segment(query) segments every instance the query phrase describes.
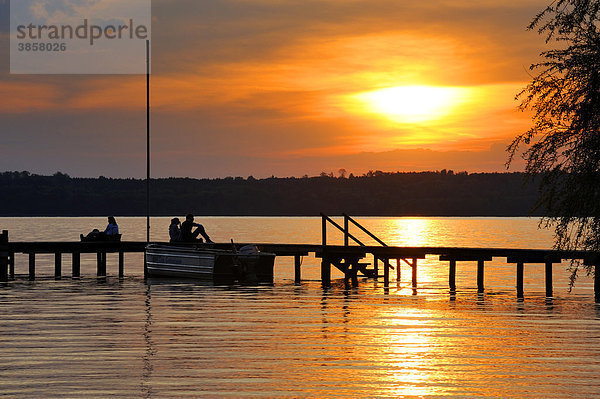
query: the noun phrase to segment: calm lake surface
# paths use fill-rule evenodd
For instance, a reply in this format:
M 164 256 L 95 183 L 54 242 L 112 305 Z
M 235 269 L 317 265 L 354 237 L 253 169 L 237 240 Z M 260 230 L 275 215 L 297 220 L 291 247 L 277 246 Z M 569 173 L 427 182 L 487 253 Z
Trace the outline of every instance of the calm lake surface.
M 0 397 L 132 397 L 136 398 L 195 397 L 490 397 L 517 398 L 600 397 L 600 307 L 593 303 L 593 280 L 583 274 L 569 293 L 567 264 L 554 266 L 554 299 L 544 298 L 544 265 L 525 265 L 525 300 L 518 301 L 515 290 L 515 265 L 506 265 L 500 258 L 486 264 L 486 294 L 476 294 L 476 262 L 458 262 L 456 297 L 448 295 L 447 265 L 433 257 L 420 262 L 417 295 L 410 288 L 410 270 L 404 265 L 401 282 L 385 291 L 382 281 L 360 280 L 360 287 L 347 290 L 339 279 L 326 291 L 320 286 L 318 261 L 308 257 L 303 260 L 303 286 L 293 286 L 293 259 L 277 258 L 274 286 L 216 286 L 195 282 L 143 281 L 142 255 L 126 254 L 125 279 L 117 279 L 117 255 L 108 254 L 108 279 L 95 279 L 95 255 L 82 257 L 82 280 L 53 280 L 53 256 L 38 256 L 38 281 L 26 282 L 27 256 L 17 255 L 17 280 L 0 286 Z M 517 218 L 357 218 L 363 224 L 390 245 L 543 248 L 552 247 L 552 233 L 537 229 L 537 219 Z M 199 217 L 214 241 L 320 243 L 319 218 L 269 218 Z M 77 240 L 80 233 L 106 226 L 105 218 L 0 218 L 0 229 L 9 229 L 11 241 Z M 145 218 L 117 218 L 124 240 L 145 240 Z M 169 218 L 152 219 L 152 240 L 166 240 Z M 331 243 L 341 242 L 342 236 L 330 231 Z M 63 259 L 64 275 L 70 270 L 70 258 Z

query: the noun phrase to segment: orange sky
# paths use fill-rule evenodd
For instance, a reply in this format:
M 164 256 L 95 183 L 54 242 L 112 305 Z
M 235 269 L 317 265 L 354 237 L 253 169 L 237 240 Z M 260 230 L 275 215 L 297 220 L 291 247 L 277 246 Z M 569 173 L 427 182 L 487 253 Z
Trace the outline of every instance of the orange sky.
M 299 176 L 344 168 L 357 174 L 373 169 L 397 171 L 452 169 L 474 171 L 504 171 L 505 148 L 512 137 L 528 128 L 530 116 L 517 112 L 514 97 L 529 79 L 527 68 L 544 46 L 537 34 L 524 30 L 530 18 L 547 3 L 536 0 L 503 1 L 429 0 L 411 3 L 394 0 L 155 0 L 153 6 L 152 148 L 154 176 Z M 0 83 L 1 149 L 0 170 L 27 170 L 37 173 L 65 172 L 75 176 L 142 177 L 145 173 L 145 80 L 143 76 L 21 76 L 8 75 L 7 1 L 0 0 L 1 33 L 0 50 L 5 54 Z

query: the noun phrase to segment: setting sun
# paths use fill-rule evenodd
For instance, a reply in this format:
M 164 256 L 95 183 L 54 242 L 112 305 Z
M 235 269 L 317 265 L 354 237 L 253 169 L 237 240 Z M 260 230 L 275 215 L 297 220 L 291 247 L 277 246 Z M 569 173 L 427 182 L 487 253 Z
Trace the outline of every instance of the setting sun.
M 461 100 L 461 89 L 452 87 L 418 86 L 398 86 L 359 94 L 354 96 L 358 101 L 362 102 L 368 112 L 382 115 L 396 122 L 403 123 L 419 123 L 437 119 L 449 114 L 452 110 Z

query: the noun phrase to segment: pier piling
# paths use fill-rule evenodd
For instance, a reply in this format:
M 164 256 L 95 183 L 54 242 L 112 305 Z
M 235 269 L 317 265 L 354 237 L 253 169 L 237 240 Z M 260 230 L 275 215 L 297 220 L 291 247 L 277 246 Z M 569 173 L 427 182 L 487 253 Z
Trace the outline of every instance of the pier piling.
M 553 264 L 552 262 L 546 262 L 545 265 L 545 277 L 546 293 L 546 297 L 549 298 L 553 297 L 553 278 L 552 274 Z
M 522 262 L 518 262 L 517 265 L 517 274 L 516 279 L 517 293 L 517 297 L 521 299 L 522 298 L 524 297 L 523 279 L 524 273 L 524 263 Z
M 8 231 L 4 230 L 0 235 L 0 282 L 7 282 L 9 275 L 9 260 L 8 237 Z
M 450 292 L 456 292 L 456 260 L 452 259 L 449 262 L 449 284 Z
M 61 279 L 62 277 L 62 254 L 58 252 L 56 253 L 55 254 L 55 279 Z
M 294 259 L 295 281 L 295 285 L 301 285 L 301 256 L 295 254 Z
M 346 262 L 347 263 L 341 263 L 338 265 L 342 267 L 341 268 L 344 274 L 344 282 L 346 287 L 349 287 L 349 285 L 351 277 L 352 272 L 350 263 Z
M 321 262 L 321 277 L 322 283 L 324 287 L 330 287 L 331 285 L 331 264 L 324 256 Z
M 36 256 L 34 252 L 30 252 L 32 253 L 29 253 L 29 280 L 31 281 L 35 280 L 36 270 Z
M 81 274 L 80 275 L 80 271 L 81 257 L 79 252 L 73 252 L 72 255 L 72 277 L 75 278 L 79 278 Z
M 385 258 L 384 260 L 383 258 L 384 268 L 384 285 L 385 287 L 389 287 L 390 267 L 389 263 L 389 259 Z
M 13 252 L 9 252 L 9 278 L 12 280 L 16 279 L 15 278 L 15 253 Z
M 485 261 L 483 260 L 478 260 L 477 271 L 477 281 L 478 293 L 483 293 L 484 291 L 484 269 Z
M 97 276 L 100 277 L 106 277 L 107 273 L 106 272 L 106 253 L 104 252 L 98 252 L 97 255 Z
M 351 272 L 351 276 L 352 286 L 354 287 L 358 287 L 358 259 L 348 265 L 351 267 L 350 272 Z
M 118 257 L 119 255 L 119 278 L 123 278 L 124 276 L 124 252 L 122 251 L 120 251 Z
M 101 276 L 102 270 L 102 254 L 99 252 L 98 251 L 96 255 L 97 259 L 97 276 Z
M 411 265 L 412 271 L 412 288 L 415 289 L 417 288 L 417 260 L 415 257 L 413 260 L 413 264 Z

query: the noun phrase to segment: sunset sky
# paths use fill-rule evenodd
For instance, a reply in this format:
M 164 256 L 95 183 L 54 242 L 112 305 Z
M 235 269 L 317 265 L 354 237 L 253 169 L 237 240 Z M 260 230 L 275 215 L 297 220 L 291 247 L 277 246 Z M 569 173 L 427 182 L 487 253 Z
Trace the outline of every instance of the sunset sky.
M 490 1 L 444 0 L 403 1 L 395 0 L 156 0 L 152 1 L 152 160 L 154 177 L 301 176 L 345 169 L 358 175 L 369 170 L 402 171 L 451 169 L 473 171 L 505 171 L 506 147 L 513 136 L 529 128 L 530 116 L 517 111 L 514 97 L 530 79 L 528 66 L 536 60 L 545 43 L 535 32 L 525 31 L 529 20 L 548 3 L 541 0 Z M 0 78 L 0 170 L 24 170 L 44 174 L 60 171 L 75 176 L 141 177 L 145 175 L 145 76 L 121 76 L 9 75 L 9 1 L 0 0 L 0 20 L 2 63 Z

